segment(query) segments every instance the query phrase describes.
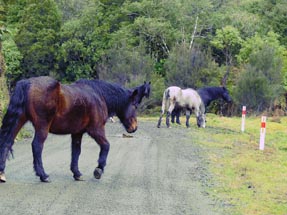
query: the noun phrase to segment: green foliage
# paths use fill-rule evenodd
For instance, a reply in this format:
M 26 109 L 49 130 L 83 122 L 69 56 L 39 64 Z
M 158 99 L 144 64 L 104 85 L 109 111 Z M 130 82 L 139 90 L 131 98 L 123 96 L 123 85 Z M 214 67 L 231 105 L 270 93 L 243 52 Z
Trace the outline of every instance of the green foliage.
M 6 66 L 5 76 L 7 77 L 7 82 L 9 90 L 11 90 L 12 86 L 15 86 L 17 79 L 18 81 L 22 74 L 22 72 L 20 68 L 21 61 L 23 57 L 19 50 L 18 49 L 14 41 L 10 38 L 9 40 L 5 40 L 3 43 L 3 53 L 5 58 Z
M 32 1 L 27 1 L 27 5 L 23 12 L 19 25 L 19 30 L 15 38 L 16 43 L 19 49 L 23 56 L 23 59 L 21 63 L 22 77 L 26 77 L 44 75 L 49 75 L 54 68 L 55 59 L 55 55 L 57 51 L 58 33 L 60 29 L 61 17 L 59 12 L 57 6 L 54 1 L 50 0 L 46 0 L 38 2 Z
M 108 48 L 108 43 L 110 35 L 110 24 L 104 19 L 105 15 L 105 8 L 98 2 L 91 2 L 83 8 L 81 15 L 76 19 L 69 20 L 63 25 L 60 37 L 59 51 L 57 55 L 58 66 L 57 70 L 58 76 L 61 79 L 69 82 L 74 81 L 80 78 L 98 78 L 98 73 L 96 70 L 97 65 L 105 52 L 104 50 Z
M 211 59 L 210 55 L 201 51 L 200 47 L 195 48 L 191 50 L 183 44 L 183 45 L 177 47 L 173 49 L 165 63 L 167 85 L 174 85 L 179 86 L 184 88 L 189 87 L 194 88 L 198 88 L 203 86 L 212 85 L 216 86 L 220 85 L 220 78 L 222 74 L 218 68 L 217 64 Z
M 216 34 L 212 41 L 211 40 L 211 45 L 220 50 L 223 51 L 223 52 L 225 56 L 225 61 L 226 65 L 230 65 L 231 64 L 232 56 L 234 56 L 238 50 L 242 42 L 239 31 L 234 27 L 232 26 L 226 26 L 222 29 L 217 29 Z
M 254 53 L 258 52 L 263 49 L 263 47 L 267 45 L 273 48 L 277 57 L 278 56 L 282 57 L 284 52 L 286 48 L 283 47 L 280 43 L 278 39 L 279 35 L 271 31 L 267 33 L 267 35 L 260 36 L 259 34 L 255 34 L 254 36 L 249 38 L 242 43 L 242 46 L 238 55 L 237 56 L 238 61 L 241 63 L 247 63 L 249 62 L 249 58 L 252 53 Z
M 258 59 L 257 63 L 257 67 L 263 67 L 268 65 L 265 65 L 269 63 L 269 67 L 278 67 L 277 70 L 281 72 L 279 73 L 278 71 L 278 76 L 280 73 L 280 78 L 283 76 L 284 87 L 286 88 L 287 84 L 287 62 L 286 58 L 287 52 L 286 47 L 282 46 L 280 43 L 279 39 L 279 35 L 271 31 L 267 35 L 263 36 L 256 34 L 252 37 L 243 42 L 242 47 L 240 50 L 239 54 L 237 56 L 238 62 L 242 63 L 240 64 L 246 63 L 244 64 L 250 63 L 251 59 L 251 56 L 255 55 L 268 47 L 272 49 L 273 55 L 271 58 L 266 58 Z M 271 59 L 275 59 L 273 58 L 277 59 L 278 62 L 273 62 L 269 60 Z M 255 63 L 254 61 L 253 64 Z
M 284 0 L 264 0 L 266 1 L 261 1 L 261 3 L 260 4 L 256 2 L 252 3 L 253 7 L 252 8 L 253 12 L 259 15 L 262 24 L 260 25 L 265 28 L 265 32 L 268 31 L 273 31 L 280 35 L 279 39 L 283 45 L 287 45 L 286 31 L 287 25 L 286 15 L 287 13 L 287 8 L 286 1 Z
M 146 110 L 141 110 L 146 114 L 159 116 L 157 115 L 159 114 L 164 91 L 167 87 L 165 84 L 165 79 L 160 75 L 156 73 L 152 73 L 151 78 L 151 94 L 149 99 L 144 99 L 143 101 L 145 105 Z
M 235 97 L 240 106 L 245 105 L 247 106 L 249 110 L 259 113 L 269 108 L 273 107 L 273 102 L 282 96 L 284 91 L 282 85 L 283 80 L 283 76 L 281 70 L 281 58 L 276 57 L 275 52 L 273 48 L 266 45 L 262 49 L 254 53 L 250 56 L 250 61 L 247 67 L 245 72 L 241 75 L 237 84 L 235 93 Z
M 41 75 L 51 75 L 65 82 L 70 82 L 82 78 L 102 78 L 121 83 L 127 86 L 133 86 L 154 75 L 164 80 L 163 84 L 178 85 L 184 87 L 199 87 L 209 85 L 227 84 L 230 89 L 236 91 L 239 78 L 243 77 L 243 73 L 247 63 L 250 71 L 256 72 L 261 71 L 257 81 L 262 82 L 265 77 L 269 86 L 271 76 L 281 85 L 287 87 L 286 15 L 287 7 L 284 0 L 245 0 L 239 1 L 193 0 L 143 0 L 139 1 L 127 0 L 84 0 L 80 1 L 72 0 L 20 0 L 2 0 L 0 6 L 0 18 L 3 23 L 10 31 L 11 37 L 5 37 L 0 28 L 0 36 L 4 46 L 8 81 L 12 85 L 21 78 Z M 256 64 L 251 56 L 258 56 L 262 53 L 269 53 L 264 49 L 266 44 L 275 55 L 271 58 L 279 60 L 262 62 L 261 58 L 255 57 Z M 284 79 L 281 83 L 274 73 L 276 63 Z M 267 100 L 274 100 L 272 96 L 266 96 Z M 238 104 L 243 102 L 238 94 Z M 250 78 L 257 78 L 254 74 Z
M 111 48 L 99 66 L 101 67 L 99 75 L 100 79 L 110 80 L 111 81 L 116 82 L 129 87 L 142 84 L 145 80 L 146 81 L 150 80 L 153 69 L 153 62 L 150 57 L 143 54 L 144 52 L 140 47 L 136 49 L 130 50 L 126 49 L 124 45 L 123 46 Z

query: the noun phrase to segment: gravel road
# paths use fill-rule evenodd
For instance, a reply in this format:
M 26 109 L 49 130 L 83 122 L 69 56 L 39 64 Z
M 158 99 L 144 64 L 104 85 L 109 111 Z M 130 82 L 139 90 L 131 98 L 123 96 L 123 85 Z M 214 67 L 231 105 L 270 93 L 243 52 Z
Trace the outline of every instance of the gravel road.
M 72 174 L 69 169 L 70 161 L 70 136 L 49 135 L 44 147 L 43 158 L 45 170 L 50 175 L 51 183 L 41 183 L 38 177 L 34 175 L 32 164 L 31 139 L 27 139 L 15 143 L 14 148 L 15 158 L 7 161 L 6 172 L 7 183 L 0 183 L 0 215 L 21 215 L 46 215 L 65 214 L 69 215 L 80 214 L 134 215 L 138 214 L 149 215 L 179 215 L 183 214 L 192 215 L 203 215 L 224 214 L 217 201 L 211 199 L 206 191 L 208 182 L 209 173 L 206 172 L 204 154 L 201 148 L 195 144 L 190 133 L 196 132 L 196 128 L 187 129 L 181 126 L 176 126 L 170 129 L 164 127 L 156 128 L 157 121 L 139 120 L 139 127 L 137 132 L 132 134 L 132 138 L 123 138 L 124 129 L 118 122 L 106 124 L 106 133 L 111 145 L 105 172 L 100 180 L 93 178 L 93 171 L 97 164 L 99 149 L 98 145 L 88 136 L 84 136 L 79 166 L 86 181 L 74 181 Z

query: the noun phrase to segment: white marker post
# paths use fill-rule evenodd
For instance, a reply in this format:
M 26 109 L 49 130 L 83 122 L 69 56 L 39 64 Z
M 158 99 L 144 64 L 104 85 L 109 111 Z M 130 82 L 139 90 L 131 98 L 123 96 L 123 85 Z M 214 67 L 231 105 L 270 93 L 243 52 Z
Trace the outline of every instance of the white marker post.
M 246 106 L 243 106 L 242 109 L 242 119 L 241 130 L 243 133 L 245 128 L 245 124 L 246 110 Z
M 264 150 L 265 135 L 266 133 L 266 116 L 262 116 L 261 121 L 260 137 L 260 143 L 259 148 L 260 150 Z

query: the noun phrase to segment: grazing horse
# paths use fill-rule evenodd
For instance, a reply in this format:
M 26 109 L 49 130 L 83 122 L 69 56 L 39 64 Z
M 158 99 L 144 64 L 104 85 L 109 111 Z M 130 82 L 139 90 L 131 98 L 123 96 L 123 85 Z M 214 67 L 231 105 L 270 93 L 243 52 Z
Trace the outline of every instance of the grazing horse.
M 136 107 L 138 99 L 138 89 L 132 90 L 126 89 L 118 85 L 98 80 L 80 80 L 69 85 L 64 85 L 49 77 L 37 77 L 19 81 L 16 86 L 15 90 L 11 97 L 7 112 L 3 119 L 0 134 L 0 181 L 5 182 L 6 180 L 4 172 L 6 160 L 10 150 L 12 154 L 12 145 L 17 134 L 22 127 L 27 121 L 31 121 L 35 131 L 34 138 L 32 142 L 33 163 L 35 174 L 40 177 L 41 182 L 49 182 L 49 176 L 45 173 L 42 162 L 42 150 L 48 133 L 61 134 L 71 134 L 72 139 L 71 146 L 71 163 L 70 168 L 73 174 L 74 180 L 82 180 L 82 175 L 78 167 L 78 162 L 81 151 L 81 142 L 83 134 L 86 133 L 94 139 L 100 147 L 98 165 L 94 172 L 95 178 L 100 179 L 106 165 L 106 161 L 110 146 L 105 134 L 105 124 L 109 116 L 116 115 L 119 119 L 128 133 L 136 132 L 137 128 Z
M 218 99 L 222 99 L 229 103 L 232 101 L 232 100 L 227 89 L 224 87 L 204 87 L 197 90 L 197 91 L 201 98 L 205 106 L 205 111 L 211 102 Z M 179 119 L 182 108 L 176 106 L 172 113 L 172 123 L 174 123 L 174 119 L 176 116 L 176 123 L 180 124 L 180 120 Z
M 189 124 L 190 112 L 194 109 L 197 120 L 197 123 L 198 127 L 205 127 L 205 107 L 198 93 L 194 90 L 190 88 L 186 89 L 182 89 L 178 87 L 174 86 L 171 86 L 164 91 L 163 96 L 161 115 L 160 116 L 157 127 L 159 128 L 161 123 L 162 117 L 163 117 L 166 106 L 168 106 L 168 109 L 166 119 L 166 123 L 167 127 L 170 127 L 169 118 L 170 115 L 175 107 L 176 106 L 183 107 L 181 108 L 186 108 L 186 126 L 189 127 Z

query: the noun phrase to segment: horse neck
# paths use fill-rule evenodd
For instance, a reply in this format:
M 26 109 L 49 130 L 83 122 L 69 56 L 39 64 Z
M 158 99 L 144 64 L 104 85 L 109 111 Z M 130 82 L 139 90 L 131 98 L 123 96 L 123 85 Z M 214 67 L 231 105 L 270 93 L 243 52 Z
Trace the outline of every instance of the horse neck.
M 217 88 L 205 88 L 204 90 L 204 88 L 198 91 L 206 107 L 207 106 L 211 103 L 211 102 L 220 98 L 222 98 L 222 93 L 219 93 L 218 89 L 219 90 L 221 89 Z M 214 89 L 217 91 L 215 92 L 214 93 Z
M 148 95 L 144 92 L 146 91 L 146 87 L 145 84 L 140 86 L 133 88 L 138 90 L 138 95 L 136 101 L 137 104 L 140 104 L 143 98 L 144 97 L 148 97 Z
M 95 90 L 104 98 L 107 108 L 109 117 L 110 116 L 119 115 L 122 111 L 125 103 L 128 102 L 128 93 L 123 88 L 119 88 L 115 86 L 108 84 L 103 84 L 97 89 Z

